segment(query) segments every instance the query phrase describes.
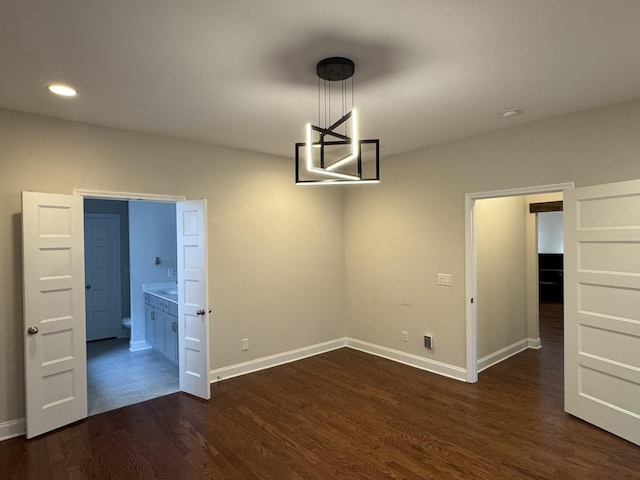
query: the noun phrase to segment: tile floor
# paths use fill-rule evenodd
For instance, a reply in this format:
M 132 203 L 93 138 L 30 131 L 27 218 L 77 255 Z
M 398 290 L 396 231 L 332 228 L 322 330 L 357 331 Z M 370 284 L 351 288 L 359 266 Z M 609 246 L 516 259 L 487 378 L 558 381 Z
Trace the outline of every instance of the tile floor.
M 109 339 L 87 343 L 88 410 L 89 415 L 93 415 L 179 391 L 178 368 L 167 360 L 160 354 L 150 349 L 134 352 L 129 351 L 129 339 Z

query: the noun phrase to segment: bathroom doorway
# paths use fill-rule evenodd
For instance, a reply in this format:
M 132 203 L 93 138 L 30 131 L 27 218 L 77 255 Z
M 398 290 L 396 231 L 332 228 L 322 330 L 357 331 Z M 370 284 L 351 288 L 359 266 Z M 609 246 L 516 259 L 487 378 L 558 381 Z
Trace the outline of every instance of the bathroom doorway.
M 162 281 L 175 283 L 176 227 L 174 203 L 85 198 L 85 256 L 87 335 L 87 379 L 88 413 L 92 415 L 179 391 L 179 377 L 178 366 L 153 349 L 145 337 L 145 318 L 143 284 Z
M 74 189 L 72 195 L 27 191 L 22 192 L 23 272 L 25 323 L 30 326 L 29 336 L 33 337 L 43 329 L 43 334 L 25 341 L 25 414 L 27 439 L 88 417 L 86 345 L 83 218 L 84 214 L 84 198 L 115 199 L 134 201 L 140 200 L 169 203 L 177 225 L 171 237 L 176 239 L 174 251 L 178 260 L 176 266 L 176 287 L 177 320 L 174 331 L 177 335 L 178 350 L 179 390 L 205 400 L 210 400 L 209 313 L 207 251 L 207 199 L 188 200 L 174 196 Z M 137 323 L 134 318 L 132 322 L 133 335 Z M 40 359 L 46 356 L 50 359 L 44 364 Z M 140 303 L 144 306 L 144 295 Z

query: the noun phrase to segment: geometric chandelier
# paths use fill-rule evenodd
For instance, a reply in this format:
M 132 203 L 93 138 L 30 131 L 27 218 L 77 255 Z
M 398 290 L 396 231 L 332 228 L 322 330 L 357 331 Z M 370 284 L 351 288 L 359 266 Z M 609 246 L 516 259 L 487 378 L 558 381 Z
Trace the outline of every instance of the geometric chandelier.
M 353 107 L 353 75 L 355 70 L 354 61 L 341 57 L 331 57 L 318 62 L 316 69 L 318 79 L 318 125 L 305 124 L 305 141 L 296 143 L 295 160 L 296 184 L 303 185 L 334 185 L 379 183 L 379 139 L 362 140 L 359 135 L 359 111 Z M 331 121 L 332 107 L 342 115 L 335 122 Z M 339 85 L 339 95 L 335 93 L 334 85 Z M 351 109 L 345 113 L 349 101 Z M 350 88 L 346 82 L 351 79 Z M 335 100 L 336 95 L 340 101 Z

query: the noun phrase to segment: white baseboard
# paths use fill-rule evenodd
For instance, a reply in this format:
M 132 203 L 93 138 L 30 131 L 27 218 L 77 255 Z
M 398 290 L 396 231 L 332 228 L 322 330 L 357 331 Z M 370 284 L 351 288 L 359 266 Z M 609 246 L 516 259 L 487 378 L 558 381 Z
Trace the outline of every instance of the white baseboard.
M 133 352 L 136 351 L 146 350 L 151 348 L 153 347 L 144 340 L 141 341 L 131 342 L 130 341 L 130 345 L 129 350 Z
M 540 337 L 536 338 L 528 338 L 527 340 L 528 344 L 528 348 L 533 349 L 539 349 L 543 346 L 542 345 Z
M 14 420 L 4 423 L 0 423 L 0 441 L 8 440 L 9 439 L 20 436 L 25 435 L 25 424 L 24 417 L 20 419 Z
M 454 379 L 461 381 L 466 381 L 466 369 L 464 368 L 429 359 L 424 357 L 384 347 L 355 339 L 347 338 L 347 346 L 354 349 L 378 356 L 410 366 L 448 377 Z
M 438 374 L 461 381 L 466 381 L 466 369 L 437 361 L 380 346 L 349 338 L 342 338 L 319 344 L 265 357 L 242 363 L 211 370 L 209 374 L 210 383 L 215 383 L 219 381 L 254 372 L 291 362 L 337 349 L 347 347 L 378 356 L 410 366 Z
M 211 370 L 209 374 L 210 383 L 215 383 L 221 380 L 227 379 L 284 364 L 337 349 L 342 348 L 346 346 L 346 338 L 331 340 L 330 341 L 261 358 L 229 366 Z
M 490 367 L 499 363 L 529 348 L 529 339 L 524 339 L 502 349 L 497 351 L 478 360 L 478 373 L 482 372 Z

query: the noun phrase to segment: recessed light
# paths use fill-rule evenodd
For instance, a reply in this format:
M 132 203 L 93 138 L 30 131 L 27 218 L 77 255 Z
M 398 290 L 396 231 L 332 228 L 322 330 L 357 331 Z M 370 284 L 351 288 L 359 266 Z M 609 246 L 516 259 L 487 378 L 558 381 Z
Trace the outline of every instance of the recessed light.
M 504 110 L 503 109 L 500 113 L 501 117 L 507 118 L 519 115 L 523 113 L 522 109 L 516 108 L 509 108 Z
M 53 93 L 57 95 L 68 97 L 72 97 L 77 95 L 77 91 L 73 88 L 67 85 L 61 84 L 48 84 L 48 90 Z

